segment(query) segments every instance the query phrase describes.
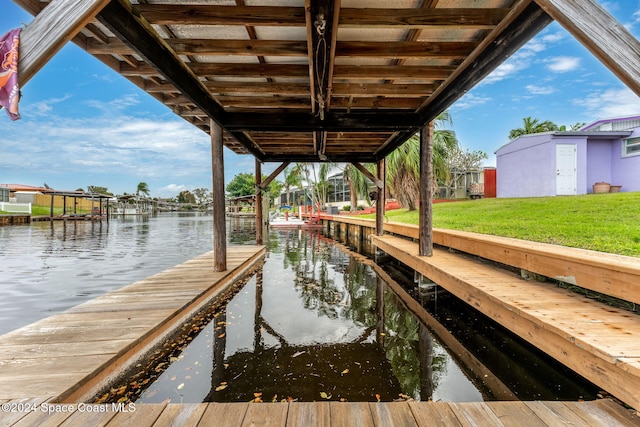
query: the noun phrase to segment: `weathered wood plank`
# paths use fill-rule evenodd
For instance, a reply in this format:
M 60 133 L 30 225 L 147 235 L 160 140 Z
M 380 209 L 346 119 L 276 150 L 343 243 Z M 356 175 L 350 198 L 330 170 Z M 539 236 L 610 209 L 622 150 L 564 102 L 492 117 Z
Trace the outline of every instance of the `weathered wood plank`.
M 230 25 L 253 26 L 305 26 L 304 8 L 298 7 L 236 6 L 178 5 L 141 4 L 138 8 L 150 22 L 163 25 Z M 509 9 L 440 8 L 436 9 L 342 8 L 339 25 L 347 27 L 388 28 L 401 26 L 405 28 L 420 28 L 449 26 L 460 28 L 486 29 L 498 24 L 507 13 Z
M 44 10 L 40 12 L 21 34 L 20 57 L 19 66 L 20 84 L 23 86 L 29 80 L 70 40 L 76 36 L 100 11 L 110 0 L 52 0 Z
M 168 404 L 163 411 L 157 420 L 154 422 L 153 427 L 190 427 L 197 426 L 205 411 L 208 405 L 209 404 L 203 403 L 197 404 L 190 403 L 186 404 Z
M 72 412 L 54 412 L 50 413 L 37 410 L 28 414 L 15 423 L 12 427 L 30 427 L 34 426 L 43 427 L 57 427 L 72 415 Z
M 313 425 L 322 426 L 330 426 L 331 422 L 330 402 L 294 402 L 289 404 L 289 409 L 286 423 L 286 427 L 305 427 Z
M 95 408 L 99 407 L 105 412 L 95 411 L 90 411 L 84 410 L 75 412 L 60 425 L 60 427 L 85 427 L 89 426 L 94 427 L 102 427 L 108 425 L 110 421 L 114 418 L 117 412 L 111 405 L 101 405 L 97 406 L 91 406 Z M 139 427 L 145 426 L 143 425 Z
M 242 422 L 248 409 L 249 405 L 248 403 L 237 403 L 233 404 L 225 403 L 213 403 L 208 405 L 208 406 L 200 421 L 199 425 L 204 426 L 212 426 L 216 425 L 232 427 L 242 427 Z
M 613 426 L 631 427 L 640 425 L 640 419 L 637 415 L 633 416 L 628 412 L 621 410 L 620 406 L 609 400 L 597 400 L 584 405 L 577 402 L 565 402 L 565 405 L 574 412 L 587 423 L 590 425 Z
M 553 402 L 532 401 L 528 402 L 522 402 L 535 413 L 537 417 L 550 426 L 561 425 L 580 425 L 584 423 L 584 420 L 579 417 L 568 407 L 562 402 Z
M 453 410 L 448 403 L 440 402 L 430 402 L 426 403 L 422 402 L 410 402 L 409 406 L 414 415 L 414 417 L 419 426 L 438 425 L 456 427 L 460 427 L 462 425 L 456 416 Z
M 538 426 L 543 427 L 547 426 L 547 423 L 537 416 L 533 410 L 522 402 L 517 403 L 511 402 L 486 402 L 485 405 L 489 407 L 505 426 L 510 427 L 519 427 L 523 426 L 532 427 Z
M 40 397 L 30 397 L 24 398 L 8 399 L 7 401 L 10 405 L 0 413 L 0 426 L 4 427 L 12 425 L 33 412 L 37 411 L 39 405 L 50 400 L 50 398 Z
M 289 406 L 287 403 L 275 403 L 259 404 L 255 403 L 253 404 L 249 404 L 245 415 L 242 422 L 242 427 L 250 427 L 259 425 L 267 427 L 271 426 L 276 427 L 283 427 L 287 420 L 287 414 Z
M 481 426 L 504 426 L 500 419 L 485 404 L 478 402 L 469 402 L 459 403 L 453 402 L 448 404 L 451 407 L 462 426 L 472 427 Z
M 386 426 L 409 427 L 417 427 L 418 425 L 411 409 L 406 402 L 399 402 L 395 403 L 383 403 L 385 404 L 373 403 L 369 404 L 376 426 Z
M 330 402 L 331 420 L 331 427 L 350 427 L 354 426 L 367 427 L 373 427 L 376 425 L 368 403 L 364 402 L 360 403 L 351 403 L 345 404 L 341 402 Z
M 133 411 L 130 411 L 127 406 L 124 407 L 126 411 L 118 412 L 109 423 L 115 426 L 129 425 L 138 427 L 145 427 L 153 425 L 160 416 L 165 408 L 166 404 L 147 404 L 143 405 L 137 405 Z

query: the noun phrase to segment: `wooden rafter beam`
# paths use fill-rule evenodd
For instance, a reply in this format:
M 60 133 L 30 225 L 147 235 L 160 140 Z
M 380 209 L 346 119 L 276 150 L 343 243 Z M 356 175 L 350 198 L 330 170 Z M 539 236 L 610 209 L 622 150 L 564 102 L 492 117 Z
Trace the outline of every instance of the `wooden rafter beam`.
M 337 42 L 336 56 L 341 57 L 370 57 L 399 58 L 406 59 L 410 58 L 425 59 L 459 59 L 464 58 L 477 46 L 477 42 L 430 42 L 408 41 L 384 42 L 356 41 Z
M 170 25 L 229 25 L 252 26 L 279 26 L 283 27 L 290 26 L 303 27 L 305 23 L 305 10 L 301 7 L 242 6 L 200 5 L 156 4 L 140 4 L 135 7 L 148 21 L 155 24 Z
M 161 25 L 230 25 L 253 26 L 305 26 L 305 9 L 301 7 L 243 6 L 157 4 L 141 4 L 136 7 L 149 22 Z M 460 28 L 486 29 L 496 25 L 508 14 L 508 9 L 460 8 L 441 8 L 435 9 L 427 8 L 422 10 L 385 8 L 341 8 L 339 23 L 341 27 L 388 28 L 398 27 L 409 28 L 423 28 L 449 26 Z
M 390 78 L 395 80 L 406 79 L 423 81 L 438 80 L 443 80 L 449 77 L 451 73 L 457 68 L 453 66 L 389 66 L 383 65 L 375 66 L 335 65 L 334 70 L 334 78 L 353 78 L 375 80 Z M 265 77 L 303 77 L 308 75 L 308 65 L 285 64 L 208 63 L 195 63 L 189 65 L 194 72 L 200 75 L 258 78 Z M 138 67 L 124 67 L 122 72 L 130 75 L 138 73 L 142 75 L 152 74 L 153 70 L 142 65 Z
M 191 39 L 166 39 L 167 43 L 179 54 L 184 55 L 211 55 L 266 56 L 307 57 L 307 45 L 306 41 L 288 40 L 243 40 Z
M 618 22 L 596 2 L 592 0 L 573 1 L 569 0 L 535 0 L 551 17 L 557 21 L 578 40 L 633 91 L 640 97 L 640 43 L 623 25 Z
M 280 164 L 266 179 L 262 181 L 260 185 L 257 188 L 257 192 L 264 191 L 262 190 L 266 189 L 271 182 L 287 167 L 288 167 L 291 162 L 289 161 L 285 161 Z
M 18 65 L 20 80 L 22 86 L 36 74 L 66 43 L 72 39 L 108 4 L 110 0 L 52 0 L 21 33 L 20 52 L 20 59 Z
M 253 112 L 227 113 L 225 127 L 232 131 L 253 131 L 310 132 L 318 130 L 343 132 L 364 131 L 414 131 L 420 128 L 419 116 L 415 113 L 395 112 L 391 110 L 382 114 L 378 112 L 354 112 L 349 114 L 341 112 L 328 112 L 323 122 L 318 116 L 310 113 L 291 113 L 285 115 L 277 112 L 259 113 Z
M 342 8 L 340 26 L 345 27 L 391 28 L 395 27 L 412 28 L 447 27 L 481 29 L 486 29 L 495 26 L 505 17 L 509 10 L 500 8 L 493 9 L 471 8 L 431 8 L 428 4 L 426 8 L 418 9 L 368 8 L 364 9 L 356 8 Z
M 358 162 L 354 162 L 353 165 L 379 189 L 383 189 L 384 185 L 383 181 L 379 179 L 368 170 L 367 170 L 365 166 Z
M 360 41 L 338 41 L 334 51 L 336 57 L 349 57 L 416 58 L 421 59 L 438 58 L 453 59 L 464 58 L 477 46 L 478 42 L 450 42 L 390 41 L 382 42 Z M 178 55 L 221 56 L 229 55 L 240 56 L 259 56 L 302 57 L 307 58 L 308 52 L 308 42 L 292 40 L 243 40 L 191 39 L 164 39 Z M 87 48 L 90 53 L 127 54 L 133 53 L 131 49 L 123 43 L 116 41 L 111 41 L 105 45 L 93 41 Z

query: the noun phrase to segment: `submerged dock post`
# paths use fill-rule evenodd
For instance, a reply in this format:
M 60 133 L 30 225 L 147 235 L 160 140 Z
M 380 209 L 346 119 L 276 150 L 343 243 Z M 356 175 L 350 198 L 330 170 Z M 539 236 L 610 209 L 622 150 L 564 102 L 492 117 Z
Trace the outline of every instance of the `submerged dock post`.
M 256 244 L 261 245 L 263 244 L 263 207 L 262 186 L 261 188 L 262 180 L 261 163 L 259 159 L 255 158 L 255 181 L 256 185 L 255 190 L 255 213 L 256 235 Z

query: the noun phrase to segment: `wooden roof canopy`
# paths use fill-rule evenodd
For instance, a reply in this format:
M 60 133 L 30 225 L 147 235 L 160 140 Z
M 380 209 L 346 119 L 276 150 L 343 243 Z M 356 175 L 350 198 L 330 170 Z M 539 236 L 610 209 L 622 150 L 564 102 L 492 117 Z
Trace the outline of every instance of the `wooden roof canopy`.
M 378 162 L 439 114 L 553 20 L 539 4 L 549 3 L 574 4 L 567 0 L 162 0 L 111 0 L 88 23 L 84 22 L 73 41 L 160 101 L 185 120 L 209 133 L 210 118 L 224 128 L 224 145 L 239 154 L 252 154 L 261 161 L 291 161 Z M 15 0 L 34 14 L 38 14 L 49 2 L 34 0 Z M 584 1 L 590 7 L 599 7 L 591 0 Z

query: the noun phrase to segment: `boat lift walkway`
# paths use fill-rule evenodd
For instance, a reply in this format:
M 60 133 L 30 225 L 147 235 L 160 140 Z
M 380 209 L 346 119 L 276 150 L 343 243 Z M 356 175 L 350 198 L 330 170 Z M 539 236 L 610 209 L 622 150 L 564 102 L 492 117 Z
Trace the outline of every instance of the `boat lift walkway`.
M 375 246 L 436 283 L 487 316 L 613 395 L 635 408 L 640 407 L 640 315 L 621 309 L 617 309 L 545 281 L 529 280 L 494 263 L 445 248 L 434 248 L 432 257 L 418 256 L 418 243 L 396 236 L 371 236 Z M 627 264 L 628 258 L 599 254 L 604 264 L 609 257 L 611 271 L 618 270 L 618 274 L 607 273 L 608 286 L 624 288 L 623 277 L 631 277 L 635 266 L 636 274 L 640 274 L 640 265 Z M 528 258 L 543 258 L 542 248 L 548 248 L 546 257 L 552 254 L 552 246 L 525 242 L 530 246 Z M 597 266 L 586 259 L 590 255 L 596 258 L 596 252 L 582 251 L 584 265 L 590 265 L 590 273 L 597 279 Z M 492 252 L 516 257 L 517 247 L 513 243 L 510 249 Z M 498 244 L 501 238 L 486 237 L 491 243 Z M 481 252 L 480 236 L 473 247 Z M 504 246 L 517 239 L 501 239 Z M 565 254 L 581 251 L 565 248 Z M 583 274 L 574 270 L 573 280 Z M 570 260 L 564 260 L 566 264 L 571 267 Z

